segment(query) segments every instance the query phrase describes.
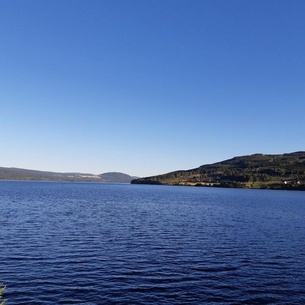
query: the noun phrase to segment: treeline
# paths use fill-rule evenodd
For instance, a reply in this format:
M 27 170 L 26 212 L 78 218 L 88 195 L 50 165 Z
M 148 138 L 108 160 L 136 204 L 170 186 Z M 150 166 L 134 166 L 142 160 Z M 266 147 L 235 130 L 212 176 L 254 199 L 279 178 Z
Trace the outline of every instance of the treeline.
M 305 182 L 305 152 L 296 152 L 291 154 L 273 155 L 256 154 L 247 156 L 238 157 L 212 164 L 204 165 L 194 169 L 182 171 L 177 171 L 161 175 L 134 180 L 132 183 L 181 185 L 235 187 L 262 188 L 289 189 L 294 189 L 303 190 Z

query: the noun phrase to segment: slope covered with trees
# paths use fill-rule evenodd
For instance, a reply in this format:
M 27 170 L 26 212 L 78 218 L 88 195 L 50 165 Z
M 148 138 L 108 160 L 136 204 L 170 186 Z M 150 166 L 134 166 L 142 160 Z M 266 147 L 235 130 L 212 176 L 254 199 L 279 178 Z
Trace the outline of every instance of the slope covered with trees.
M 161 175 L 137 179 L 132 181 L 133 184 L 153 184 L 176 185 L 208 186 L 225 187 L 256 188 L 289 189 L 305 190 L 305 151 L 292 153 L 275 155 L 256 154 L 245 156 L 235 157 L 231 159 L 212 164 L 204 165 L 194 169 L 176 171 Z

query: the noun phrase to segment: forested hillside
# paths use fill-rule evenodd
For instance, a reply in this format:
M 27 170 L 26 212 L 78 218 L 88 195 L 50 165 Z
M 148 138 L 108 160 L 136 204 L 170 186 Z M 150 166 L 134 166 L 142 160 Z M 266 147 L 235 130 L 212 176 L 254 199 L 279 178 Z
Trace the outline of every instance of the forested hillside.
M 154 184 L 177 185 L 207 186 L 226 187 L 257 188 L 290 189 L 305 190 L 305 152 L 295 152 L 286 154 L 272 155 L 256 154 L 252 155 L 236 157 L 228 160 L 212 164 L 204 165 L 194 169 L 176 171 L 161 175 L 137 179 L 131 182 L 135 184 Z

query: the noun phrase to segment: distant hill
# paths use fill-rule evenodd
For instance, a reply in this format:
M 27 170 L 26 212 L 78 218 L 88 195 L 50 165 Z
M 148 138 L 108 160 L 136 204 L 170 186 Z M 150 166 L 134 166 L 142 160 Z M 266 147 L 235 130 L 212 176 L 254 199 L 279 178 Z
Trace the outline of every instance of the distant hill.
M 188 170 L 180 170 L 161 175 L 137 179 L 134 180 L 130 183 L 137 184 L 151 184 L 174 185 L 206 186 L 223 187 L 256 188 L 305 190 L 305 151 L 298 152 L 274 155 L 257 154 L 235 157 L 231 159 L 212 164 L 203 165 L 197 168 Z
M 62 173 L 43 171 L 32 170 L 16 168 L 12 168 L 0 167 L 0 180 L 22 180 L 45 181 L 56 181 L 79 182 L 91 182 L 114 183 L 129 183 L 137 177 L 132 177 L 126 174 L 118 172 L 113 172 L 96 175 L 91 174 L 87 173 Z
M 113 183 L 119 183 L 117 182 L 124 183 L 130 183 L 136 177 L 132 177 L 126 174 L 118 172 L 106 172 L 108 173 L 100 174 L 99 176 L 102 181 L 102 182 Z

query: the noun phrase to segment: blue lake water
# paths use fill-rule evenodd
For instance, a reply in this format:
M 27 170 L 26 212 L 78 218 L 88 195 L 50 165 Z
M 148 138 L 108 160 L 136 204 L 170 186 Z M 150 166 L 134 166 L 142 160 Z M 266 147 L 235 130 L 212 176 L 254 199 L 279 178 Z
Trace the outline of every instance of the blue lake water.
M 127 185 L 27 182 L 17 182 L 1 181 L 0 189 L 0 281 L 7 286 L 3 297 L 8 300 L 7 305 L 64 304 L 218 304 L 305 304 L 305 192 L 181 187 L 138 185 Z

